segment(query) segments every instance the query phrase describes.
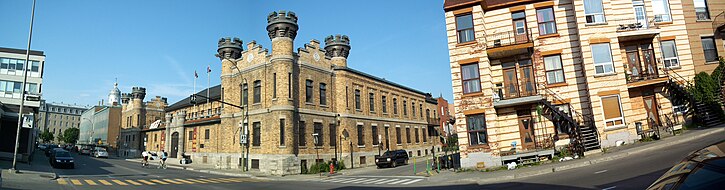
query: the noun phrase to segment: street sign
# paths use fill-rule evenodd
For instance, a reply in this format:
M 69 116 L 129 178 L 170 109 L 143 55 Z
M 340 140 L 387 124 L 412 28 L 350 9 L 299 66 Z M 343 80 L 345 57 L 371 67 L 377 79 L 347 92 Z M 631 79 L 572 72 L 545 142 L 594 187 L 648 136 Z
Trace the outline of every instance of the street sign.
M 24 128 L 33 128 L 34 126 L 34 121 L 33 123 L 34 117 L 34 115 L 32 114 L 24 114 L 22 123 L 23 122 L 21 126 Z
M 317 145 L 319 141 L 318 138 L 319 138 L 319 134 L 318 133 L 314 133 L 312 134 L 313 136 L 314 144 Z
M 247 136 L 245 134 L 241 134 L 240 137 L 240 144 L 246 144 L 247 140 Z

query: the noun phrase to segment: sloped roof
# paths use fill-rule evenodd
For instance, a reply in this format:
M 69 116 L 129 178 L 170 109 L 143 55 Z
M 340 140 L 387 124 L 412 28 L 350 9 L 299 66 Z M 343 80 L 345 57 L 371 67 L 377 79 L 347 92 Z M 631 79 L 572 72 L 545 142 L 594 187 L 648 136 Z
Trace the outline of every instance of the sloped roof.
M 205 89 L 198 92 L 195 94 L 202 96 L 207 96 L 207 90 L 209 90 L 209 94 L 211 101 L 216 101 L 221 99 L 221 84 Z M 190 102 L 190 97 L 187 97 L 177 102 L 176 102 L 165 109 L 166 113 L 167 112 L 178 110 L 187 107 L 193 106 Z M 197 101 L 201 102 L 203 101 L 207 101 L 202 98 L 197 98 Z

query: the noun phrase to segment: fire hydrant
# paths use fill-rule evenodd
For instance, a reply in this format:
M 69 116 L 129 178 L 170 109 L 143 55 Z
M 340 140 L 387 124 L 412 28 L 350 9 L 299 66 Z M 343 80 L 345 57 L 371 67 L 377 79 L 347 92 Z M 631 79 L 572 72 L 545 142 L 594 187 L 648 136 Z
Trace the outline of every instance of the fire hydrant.
M 329 165 L 330 169 L 330 173 L 328 174 L 334 174 L 334 168 L 335 168 L 334 164 L 331 164 Z

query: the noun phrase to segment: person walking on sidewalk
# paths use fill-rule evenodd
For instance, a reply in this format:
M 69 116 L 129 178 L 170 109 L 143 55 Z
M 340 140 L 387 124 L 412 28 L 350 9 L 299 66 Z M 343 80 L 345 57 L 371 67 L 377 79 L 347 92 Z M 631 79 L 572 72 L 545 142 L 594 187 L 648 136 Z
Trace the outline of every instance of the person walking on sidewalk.
M 164 151 L 166 150 L 162 150 L 160 162 L 159 168 L 161 168 L 166 169 L 167 167 L 165 163 L 165 162 L 167 159 L 167 153 Z
M 142 167 L 146 167 L 148 164 L 148 153 L 147 151 L 143 151 L 142 154 L 143 159 L 142 162 Z

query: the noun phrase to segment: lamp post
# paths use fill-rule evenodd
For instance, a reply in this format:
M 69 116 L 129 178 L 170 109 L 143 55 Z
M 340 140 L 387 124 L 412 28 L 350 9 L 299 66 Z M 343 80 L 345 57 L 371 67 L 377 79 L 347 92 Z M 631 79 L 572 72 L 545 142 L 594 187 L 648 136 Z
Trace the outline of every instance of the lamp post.
M 243 121 L 243 125 L 241 126 L 240 127 L 240 133 L 243 133 L 243 137 L 245 138 L 245 142 L 241 142 L 241 137 L 240 139 L 240 143 L 242 147 L 242 154 L 244 154 L 246 148 L 246 156 L 243 156 L 243 171 L 248 171 L 248 167 L 247 160 L 249 156 L 248 136 L 249 132 L 248 125 L 248 111 L 249 109 L 247 104 L 243 104 L 243 101 L 239 103 L 244 107 L 242 111 L 244 111 Z M 236 66 L 236 62 L 234 60 L 227 58 L 222 58 L 224 60 L 230 61 L 232 63 L 232 67 L 237 70 L 240 75 L 242 74 L 241 70 Z M 239 87 L 241 88 L 243 84 L 247 83 L 247 79 L 242 77 L 242 81 L 240 81 Z
M 89 136 L 89 144 L 93 144 L 93 141 L 94 129 L 95 131 L 94 127 L 94 123 L 91 119 L 87 118 L 81 118 L 87 120 L 90 122 L 91 122 L 92 126 L 91 132 Z
M 336 168 L 337 166 L 338 158 L 338 154 L 337 148 L 338 144 L 336 140 L 335 142 L 332 143 L 335 143 L 334 149 L 335 153 L 335 161 L 333 162 L 335 166 Z M 339 131 L 340 121 L 340 115 L 338 114 L 336 114 L 336 121 L 335 132 Z M 336 134 L 331 134 L 336 136 L 338 135 Z M 341 142 L 341 136 L 339 141 Z M 341 144 L 340 142 L 339 144 Z
M 19 147 L 19 141 L 22 123 L 23 119 L 22 115 L 23 111 L 23 107 L 25 99 L 26 91 L 25 87 L 27 82 L 27 75 L 30 52 L 34 19 L 34 14 L 35 10 L 36 2 L 37 1 L 33 0 L 33 2 L 31 14 L 31 18 L 29 34 L 28 42 L 26 52 L 25 64 L 23 66 L 23 78 L 21 94 L 21 100 L 18 113 L 18 121 L 14 149 L 12 167 L 10 170 L 13 172 L 17 172 L 17 166 L 16 168 L 17 159 L 17 155 Z

